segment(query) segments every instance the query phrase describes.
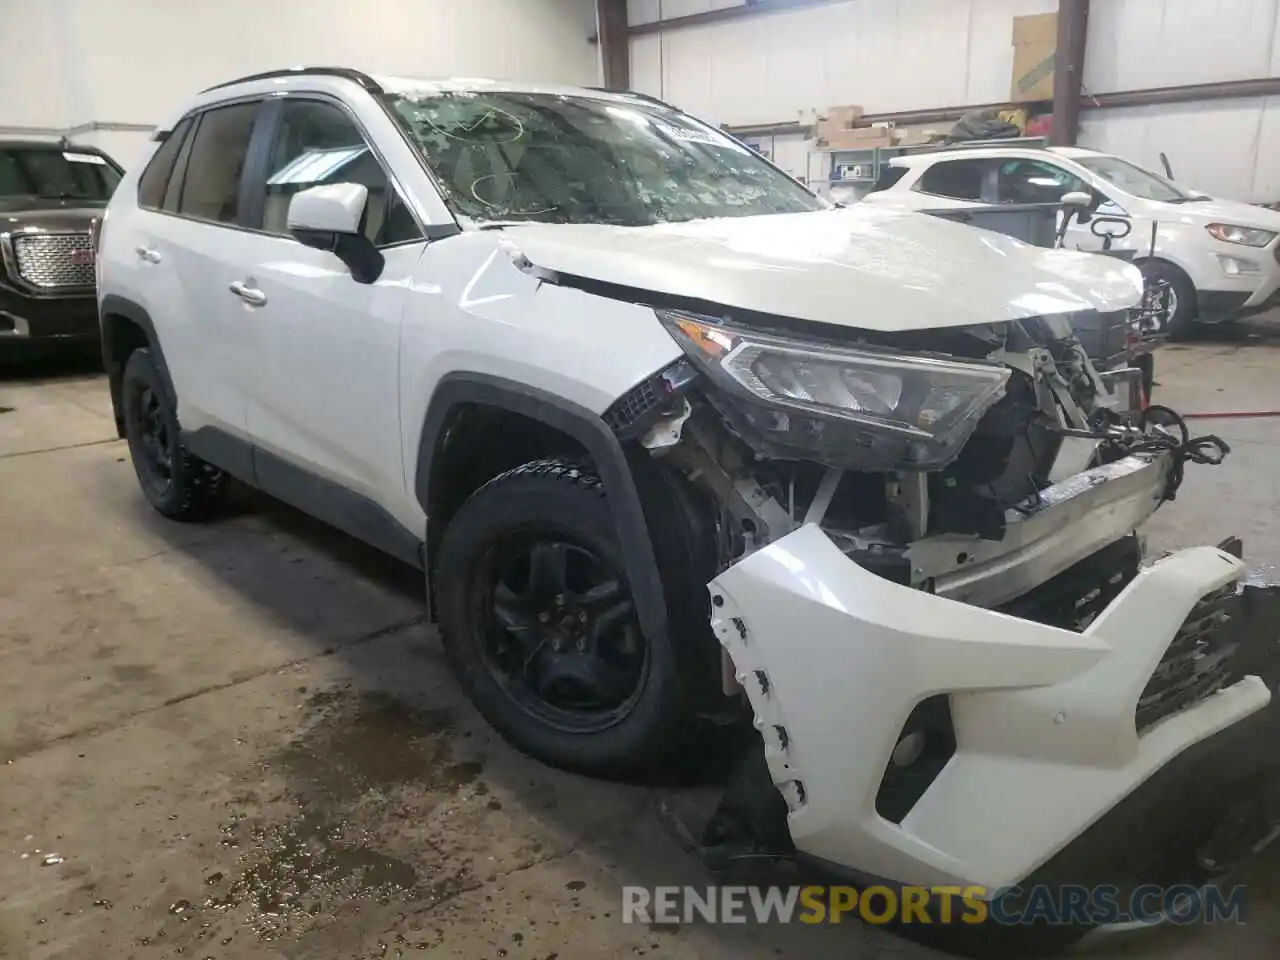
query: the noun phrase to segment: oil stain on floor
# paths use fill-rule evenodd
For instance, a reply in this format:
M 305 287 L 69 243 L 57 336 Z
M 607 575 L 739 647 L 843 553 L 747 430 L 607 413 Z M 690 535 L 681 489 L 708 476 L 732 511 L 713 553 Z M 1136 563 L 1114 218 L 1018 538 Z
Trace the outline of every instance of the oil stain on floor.
M 282 816 L 235 814 L 220 826 L 220 846 L 238 853 L 236 870 L 215 870 L 205 877 L 203 896 L 175 901 L 156 940 L 170 944 L 229 943 L 240 930 L 279 948 L 311 938 L 339 917 L 349 919 L 359 911 L 411 903 L 418 909 L 478 886 L 465 866 L 450 866 L 425 837 L 413 846 L 414 860 L 383 850 L 378 833 L 388 821 L 425 814 L 479 776 L 484 766 L 475 760 L 454 761 L 449 747 L 453 721 L 449 713 L 411 708 L 383 694 L 359 694 L 341 688 L 312 695 L 306 704 L 313 718 L 301 734 L 263 764 L 267 771 L 282 774 L 288 786 L 279 801 L 287 812 Z

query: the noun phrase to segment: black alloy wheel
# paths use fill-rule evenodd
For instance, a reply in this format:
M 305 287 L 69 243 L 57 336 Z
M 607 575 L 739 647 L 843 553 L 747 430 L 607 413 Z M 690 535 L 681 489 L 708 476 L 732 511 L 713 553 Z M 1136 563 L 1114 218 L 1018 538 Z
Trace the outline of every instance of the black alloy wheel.
M 231 483 L 225 473 L 190 453 L 185 447 L 178 423 L 173 395 L 147 349 L 136 349 L 129 355 L 121 380 L 121 393 L 125 431 L 135 472 L 144 495 L 155 509 L 168 518 L 185 522 L 206 520 L 218 515 Z
M 628 554 L 619 538 L 615 515 L 596 470 L 577 459 L 546 458 L 514 467 L 477 488 L 448 521 L 433 563 L 431 582 L 444 651 L 465 692 L 492 727 L 518 750 L 554 766 L 593 776 L 629 778 L 652 772 L 681 750 L 703 726 L 697 712 L 704 680 L 712 675 L 701 657 L 720 653 L 708 622 L 704 572 L 694 566 L 668 499 L 668 522 L 653 525 L 653 543 L 668 610 L 668 626 L 650 632 L 629 576 Z
M 131 390 L 137 391 L 129 408 L 135 411 L 137 444 L 134 452 L 135 462 L 140 476 L 156 495 L 162 497 L 167 493 L 173 482 L 174 449 L 171 436 L 162 407 L 162 400 L 155 386 L 134 381 L 129 384 Z
M 638 701 L 649 667 L 649 650 L 622 572 L 587 546 L 522 530 L 493 543 L 473 569 L 470 593 L 478 645 L 484 663 L 494 680 L 512 702 L 535 720 L 568 734 L 598 733 L 624 720 Z

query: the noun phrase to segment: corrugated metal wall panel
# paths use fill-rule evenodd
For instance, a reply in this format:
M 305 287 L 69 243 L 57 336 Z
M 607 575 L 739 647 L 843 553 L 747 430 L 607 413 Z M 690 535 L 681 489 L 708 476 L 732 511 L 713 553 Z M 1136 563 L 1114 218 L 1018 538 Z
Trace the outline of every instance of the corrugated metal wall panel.
M 1280 76 L 1280 0 L 1233 0 L 1229 3 L 1209 3 L 1198 0 L 1126 0 L 1122 3 L 1092 4 L 1085 74 L 1085 90 L 1111 91 Z M 1280 147 L 1280 98 L 1251 98 L 1089 112 L 1082 116 L 1080 143 L 1121 155 L 1158 170 L 1161 150 L 1168 155 L 1178 180 L 1213 194 L 1246 201 L 1280 200 L 1280 174 L 1273 161 Z
M 655 22 L 662 19 L 669 19 L 703 13 L 715 10 L 744 5 L 745 0 L 628 0 L 628 16 L 630 25 L 637 25 Z
M 632 41 L 632 68 L 637 86 L 715 122 L 745 125 L 795 120 L 800 111 L 841 103 L 859 103 L 872 113 L 999 101 L 1008 98 L 1012 58 L 1012 17 L 1057 10 L 1057 0 L 848 0 L 798 10 L 676 30 Z M 1280 0 L 1100 0 L 1092 4 L 1085 74 L 1086 89 L 1106 92 L 1280 75 Z M 1170 155 L 1179 177 L 1204 189 L 1247 200 L 1280 200 L 1280 170 L 1268 162 L 1280 147 L 1280 106 L 1262 99 L 1085 113 L 1080 141 L 1152 165 L 1162 149 Z M 634 23 L 694 12 L 738 0 L 660 0 L 630 0 Z
M 1252 98 L 1248 99 L 1119 109 L 1085 113 L 1081 126 L 1081 144 L 1120 155 L 1159 172 L 1159 153 L 1166 152 L 1178 181 L 1206 193 L 1248 202 L 1280 199 L 1280 177 L 1273 161 L 1280 149 L 1280 98 Z
M 662 67 L 662 37 L 658 35 L 645 35 L 630 38 L 629 64 L 631 86 L 635 91 L 658 97 L 663 96 Z
M 1232 0 L 1223 3 L 1204 0 L 1127 0 L 1091 4 L 1084 82 L 1087 89 L 1107 92 L 1275 76 L 1277 16 L 1280 5 L 1276 0 Z
M 717 24 L 687 27 L 662 33 L 661 90 L 643 88 L 717 122 L 743 124 L 794 119 L 800 111 L 845 102 L 859 102 L 872 111 L 906 110 L 956 103 L 992 101 L 1007 98 L 1012 62 L 1011 32 L 1013 15 L 1054 11 L 1057 0 L 850 0 Z M 632 12 L 648 23 L 657 11 L 657 0 L 632 0 Z M 672 2 L 707 5 L 718 0 L 662 0 L 662 16 L 670 18 Z M 633 57 L 650 57 L 648 48 L 636 51 L 646 37 L 633 40 Z

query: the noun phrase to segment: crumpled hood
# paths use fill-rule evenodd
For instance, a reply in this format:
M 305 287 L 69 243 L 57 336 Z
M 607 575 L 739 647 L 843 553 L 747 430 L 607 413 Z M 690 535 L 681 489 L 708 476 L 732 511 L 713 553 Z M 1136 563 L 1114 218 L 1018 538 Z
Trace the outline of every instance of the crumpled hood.
M 794 214 L 712 219 L 641 227 L 530 223 L 507 227 L 505 233 L 533 264 L 565 274 L 772 315 L 885 332 L 920 330 L 1008 321 L 1027 317 L 1092 309 L 1110 311 L 1132 307 L 1140 300 L 1142 281 L 1137 269 L 1118 260 L 1093 254 L 1037 248 L 995 233 L 915 213 L 856 204 L 853 208 Z

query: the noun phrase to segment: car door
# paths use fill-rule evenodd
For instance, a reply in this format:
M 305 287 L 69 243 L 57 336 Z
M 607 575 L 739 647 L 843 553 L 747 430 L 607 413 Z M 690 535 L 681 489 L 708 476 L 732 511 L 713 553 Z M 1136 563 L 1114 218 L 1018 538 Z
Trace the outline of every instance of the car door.
M 243 172 L 261 101 L 252 100 L 211 107 L 181 122 L 170 136 L 179 138 L 176 148 L 157 150 L 158 176 L 142 182 L 140 204 L 148 215 L 140 219 L 136 251 L 140 273 L 145 271 L 148 307 L 153 313 L 178 401 L 178 413 L 185 432 L 207 429 L 247 442 L 245 376 L 250 360 L 257 354 L 256 331 L 240 321 L 227 302 L 226 287 L 236 276 L 240 245 L 243 238 L 242 205 Z M 224 463 L 227 468 L 244 475 L 246 463 Z M 247 443 L 228 445 L 228 451 L 248 450 Z M 165 163 L 173 164 L 162 178 Z
M 1097 194 L 1093 186 L 1062 166 L 1051 161 L 1029 158 L 1010 158 L 1001 162 L 997 174 L 997 191 L 1001 203 L 1022 204 L 1058 204 L 1067 193 L 1078 192 Z M 1064 248 L 1088 251 L 1101 250 L 1104 239 L 1094 234 L 1089 224 L 1082 224 L 1073 221 L 1064 235 Z M 1063 214 L 1059 213 L 1058 226 Z
M 400 323 L 412 273 L 423 251 L 423 231 L 408 210 L 384 164 L 350 111 L 335 101 L 309 95 L 293 94 L 273 100 L 253 176 L 255 233 L 243 237 L 233 291 L 226 285 L 217 293 L 256 334 L 262 350 L 252 361 L 247 414 L 258 482 L 264 488 L 337 525 L 369 538 L 372 506 L 399 519 L 413 516 L 405 490 L 399 417 L 398 372 Z M 336 254 L 299 244 L 287 231 L 289 200 L 307 186 L 357 182 L 369 190 L 363 229 L 386 260 L 378 280 L 360 284 Z

